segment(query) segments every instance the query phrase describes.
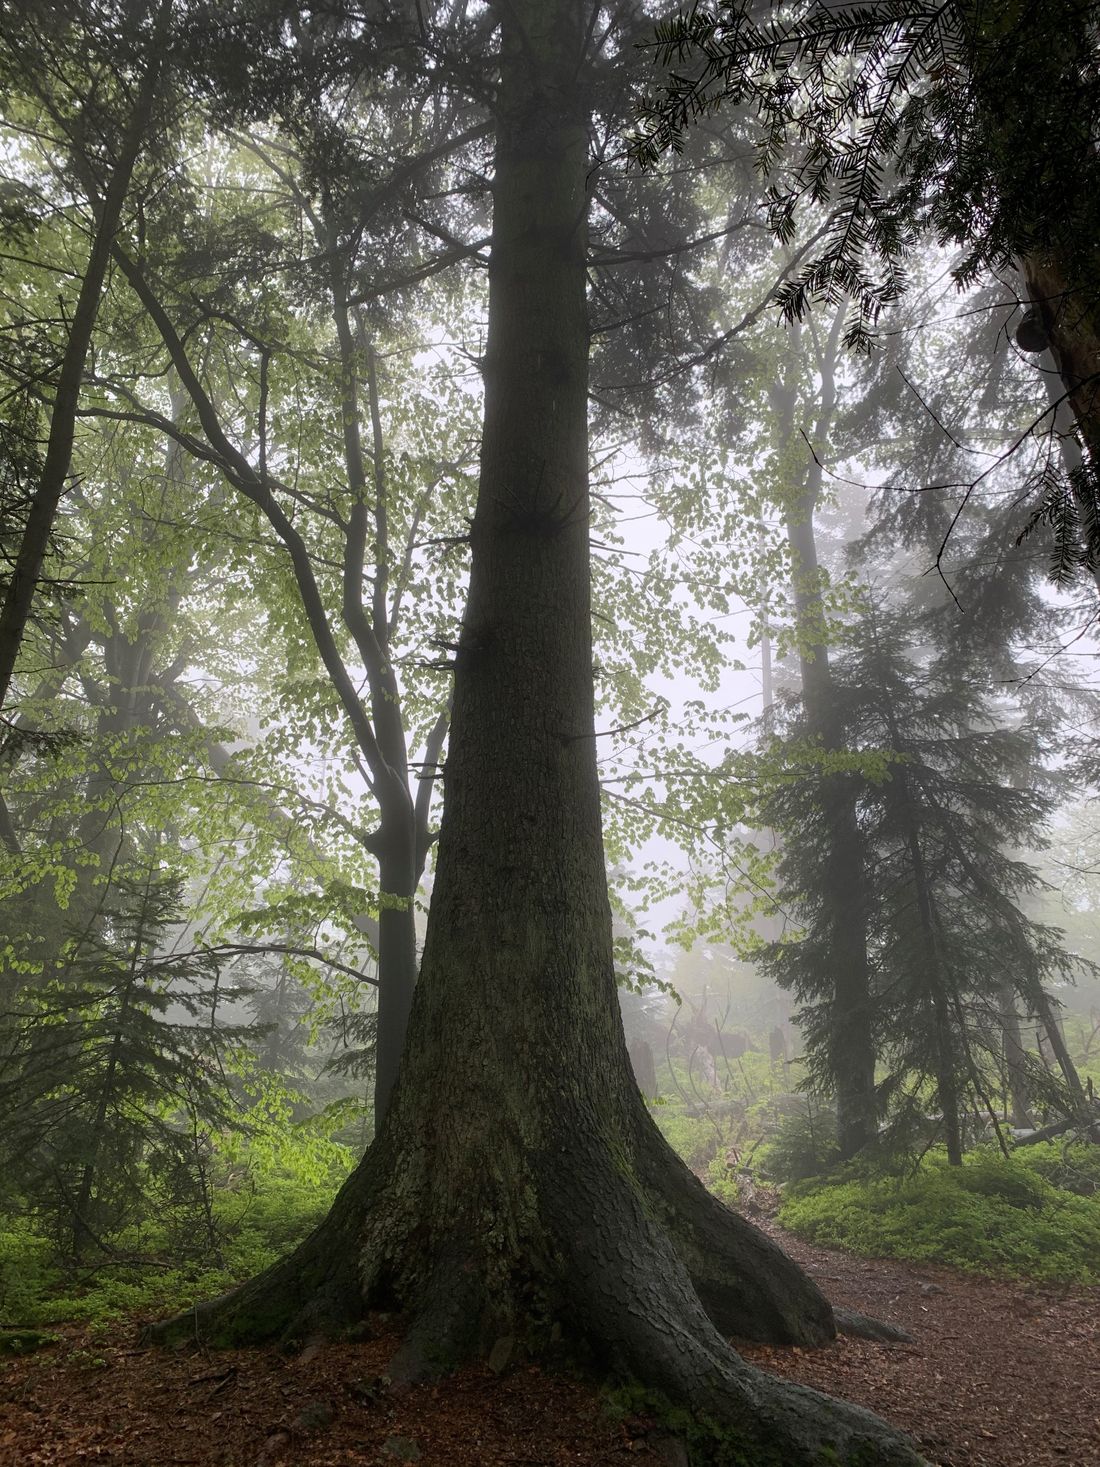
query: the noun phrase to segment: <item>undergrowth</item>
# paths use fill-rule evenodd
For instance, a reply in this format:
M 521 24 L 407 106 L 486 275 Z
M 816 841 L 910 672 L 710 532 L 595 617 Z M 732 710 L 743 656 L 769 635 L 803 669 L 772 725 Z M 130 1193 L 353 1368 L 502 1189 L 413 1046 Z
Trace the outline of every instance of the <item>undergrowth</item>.
M 942 1155 L 931 1153 L 916 1172 L 902 1177 L 832 1176 L 790 1186 L 778 1216 L 784 1227 L 811 1241 L 863 1254 L 942 1263 L 966 1271 L 1078 1285 L 1100 1284 L 1100 1148 L 1049 1143 L 1020 1150 L 1007 1159 L 985 1147 L 969 1153 L 962 1168 L 950 1168 Z
M 267 1170 L 213 1193 L 211 1235 L 185 1249 L 170 1217 L 147 1221 L 112 1236 L 110 1248 L 81 1262 L 59 1260 L 53 1242 L 38 1231 L 33 1218 L 9 1218 L 0 1223 L 0 1326 L 27 1326 L 77 1322 L 108 1330 L 121 1319 L 144 1319 L 182 1311 L 263 1270 L 290 1249 L 320 1221 L 352 1160 L 349 1152 L 346 1167 L 334 1166 L 323 1179 Z

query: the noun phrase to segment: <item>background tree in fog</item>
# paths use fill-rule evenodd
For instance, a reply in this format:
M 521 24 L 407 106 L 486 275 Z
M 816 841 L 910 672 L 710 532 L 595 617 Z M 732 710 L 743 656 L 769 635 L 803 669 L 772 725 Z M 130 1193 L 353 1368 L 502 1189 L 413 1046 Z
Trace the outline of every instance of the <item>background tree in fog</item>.
M 88 11 L 79 5 L 40 9 L 5 5 L 0 74 L 26 108 L 25 128 L 31 136 L 46 134 L 62 146 L 75 143 L 82 166 L 80 181 L 86 196 L 90 241 L 70 319 L 62 312 L 65 330 L 60 360 L 46 370 L 52 386 L 47 443 L 32 489 L 21 511 L 21 533 L 9 563 L 0 615 L 0 709 L 4 705 L 41 573 L 58 507 L 68 485 L 81 387 L 113 246 L 130 201 L 135 168 L 164 125 L 161 106 L 174 0 L 160 0 L 149 7 L 123 5 Z M 18 246 L 33 237 L 53 207 L 24 185 L 9 194 L 4 229 Z M 12 346 L 29 345 L 42 322 L 19 320 Z

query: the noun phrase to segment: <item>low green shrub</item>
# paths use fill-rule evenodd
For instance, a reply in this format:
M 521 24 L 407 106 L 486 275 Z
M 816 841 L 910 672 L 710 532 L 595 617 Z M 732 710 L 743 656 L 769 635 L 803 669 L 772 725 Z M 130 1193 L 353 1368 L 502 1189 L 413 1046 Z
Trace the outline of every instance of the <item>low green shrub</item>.
M 704 1178 L 708 1190 L 733 1209 L 737 1209 L 742 1201 L 742 1188 L 735 1169 L 724 1156 L 716 1156 L 709 1163 Z
M 983 1152 L 973 1153 L 962 1168 L 949 1168 L 940 1156 L 930 1156 L 916 1174 L 905 1178 L 856 1179 L 809 1182 L 791 1187 L 778 1215 L 784 1227 L 812 1241 L 865 1254 L 943 1263 L 967 1271 L 1085 1285 L 1100 1283 L 1100 1196 L 1083 1197 L 1051 1185 L 1034 1167 Z
M 0 1324 L 37 1325 L 76 1321 L 107 1329 L 125 1317 L 151 1318 L 181 1312 L 268 1267 L 307 1234 L 323 1217 L 350 1161 L 342 1166 L 339 1155 L 323 1184 L 286 1172 L 251 1173 L 242 1169 L 238 1181 L 214 1190 L 211 1236 L 188 1249 L 181 1248 L 176 1219 L 170 1215 L 118 1232 L 112 1239 L 112 1252 L 66 1267 L 56 1261 L 52 1240 L 37 1233 L 29 1222 L 0 1223 Z
M 694 1172 L 703 1173 L 719 1153 L 724 1153 L 732 1143 L 729 1127 L 710 1114 L 692 1116 L 671 1106 L 656 1106 L 653 1111 L 654 1118 L 667 1141 Z
M 1014 1159 L 1055 1187 L 1087 1197 L 1100 1194 L 1100 1146 L 1086 1142 L 1069 1142 L 1056 1140 L 1019 1148 L 1013 1153 Z
M 337 1171 L 319 1185 L 302 1177 L 281 1172 L 262 1173 L 239 1188 L 216 1193 L 214 1209 L 224 1265 L 228 1272 L 241 1279 L 258 1272 L 297 1244 L 326 1214 L 343 1175 Z
M 797 1109 L 782 1117 L 773 1134 L 756 1155 L 756 1167 L 767 1180 L 784 1183 L 801 1181 L 827 1172 L 837 1164 L 840 1155 L 835 1112 L 799 1096 Z
M 1006 1162 L 1005 1157 L 971 1153 L 966 1165 L 947 1173 L 950 1182 L 965 1192 L 1003 1202 L 1014 1208 L 1041 1211 L 1057 1190 L 1034 1171 L 1013 1161 Z
M 17 1217 L 0 1221 L 0 1325 L 28 1325 L 38 1322 L 36 1313 L 39 1303 L 61 1276 L 51 1260 L 52 1248 L 50 1241 L 36 1233 L 30 1223 Z
M 36 1302 L 33 1316 L 36 1323 L 84 1323 L 96 1330 L 110 1331 L 122 1320 L 135 1318 L 146 1319 L 179 1313 L 199 1302 L 224 1292 L 240 1280 L 223 1270 L 158 1267 L 155 1260 L 142 1259 L 130 1262 L 106 1260 L 94 1269 L 68 1278 L 57 1292 Z

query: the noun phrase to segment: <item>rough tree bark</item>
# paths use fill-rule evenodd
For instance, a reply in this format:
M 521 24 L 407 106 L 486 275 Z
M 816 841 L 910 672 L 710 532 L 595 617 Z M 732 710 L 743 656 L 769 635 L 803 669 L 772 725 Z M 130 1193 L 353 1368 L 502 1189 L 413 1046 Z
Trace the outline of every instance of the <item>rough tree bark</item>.
M 910 1443 L 870 1414 L 754 1371 L 727 1345 L 724 1334 L 814 1345 L 834 1334 L 833 1312 L 814 1284 L 769 1240 L 710 1196 L 661 1139 L 632 1079 L 616 996 L 595 755 L 588 568 L 586 236 L 587 120 L 582 99 L 587 0 L 512 0 L 498 7 L 502 32 L 482 476 L 473 528 L 471 588 L 456 658 L 454 713 L 435 888 L 406 1051 L 391 1105 L 375 1143 L 317 1231 L 287 1260 L 234 1294 L 160 1329 L 160 1335 L 236 1342 L 342 1326 L 371 1306 L 400 1310 L 407 1333 L 393 1369 L 408 1378 L 431 1375 L 481 1353 L 560 1354 L 617 1370 L 690 1411 L 696 1460 L 784 1467 L 824 1463 L 919 1464 Z
M 1074 282 L 1053 250 L 1046 257 L 1030 256 L 1024 262 L 1023 269 L 1027 290 L 1038 316 L 1038 331 L 1027 335 L 1022 327 L 1018 342 L 1026 351 L 1050 350 L 1060 376 L 1066 400 L 1076 420 L 1078 430 L 1093 465 L 1100 464 L 1100 326 L 1097 321 L 1095 282 Z

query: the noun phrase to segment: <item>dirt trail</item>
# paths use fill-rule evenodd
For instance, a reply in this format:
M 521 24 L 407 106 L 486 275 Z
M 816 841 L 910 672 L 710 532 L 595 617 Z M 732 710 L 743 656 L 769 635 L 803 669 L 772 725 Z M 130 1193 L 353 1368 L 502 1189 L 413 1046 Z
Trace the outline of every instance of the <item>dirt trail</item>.
M 972 1278 L 938 1266 L 866 1259 L 809 1245 L 764 1220 L 763 1226 L 814 1276 L 831 1301 L 900 1325 L 914 1336 L 914 1344 L 885 1346 L 845 1337 L 820 1352 L 779 1351 L 740 1345 L 747 1359 L 781 1375 L 869 1407 L 911 1433 L 931 1461 L 949 1467 L 1100 1467 L 1100 1289 L 1071 1291 Z

